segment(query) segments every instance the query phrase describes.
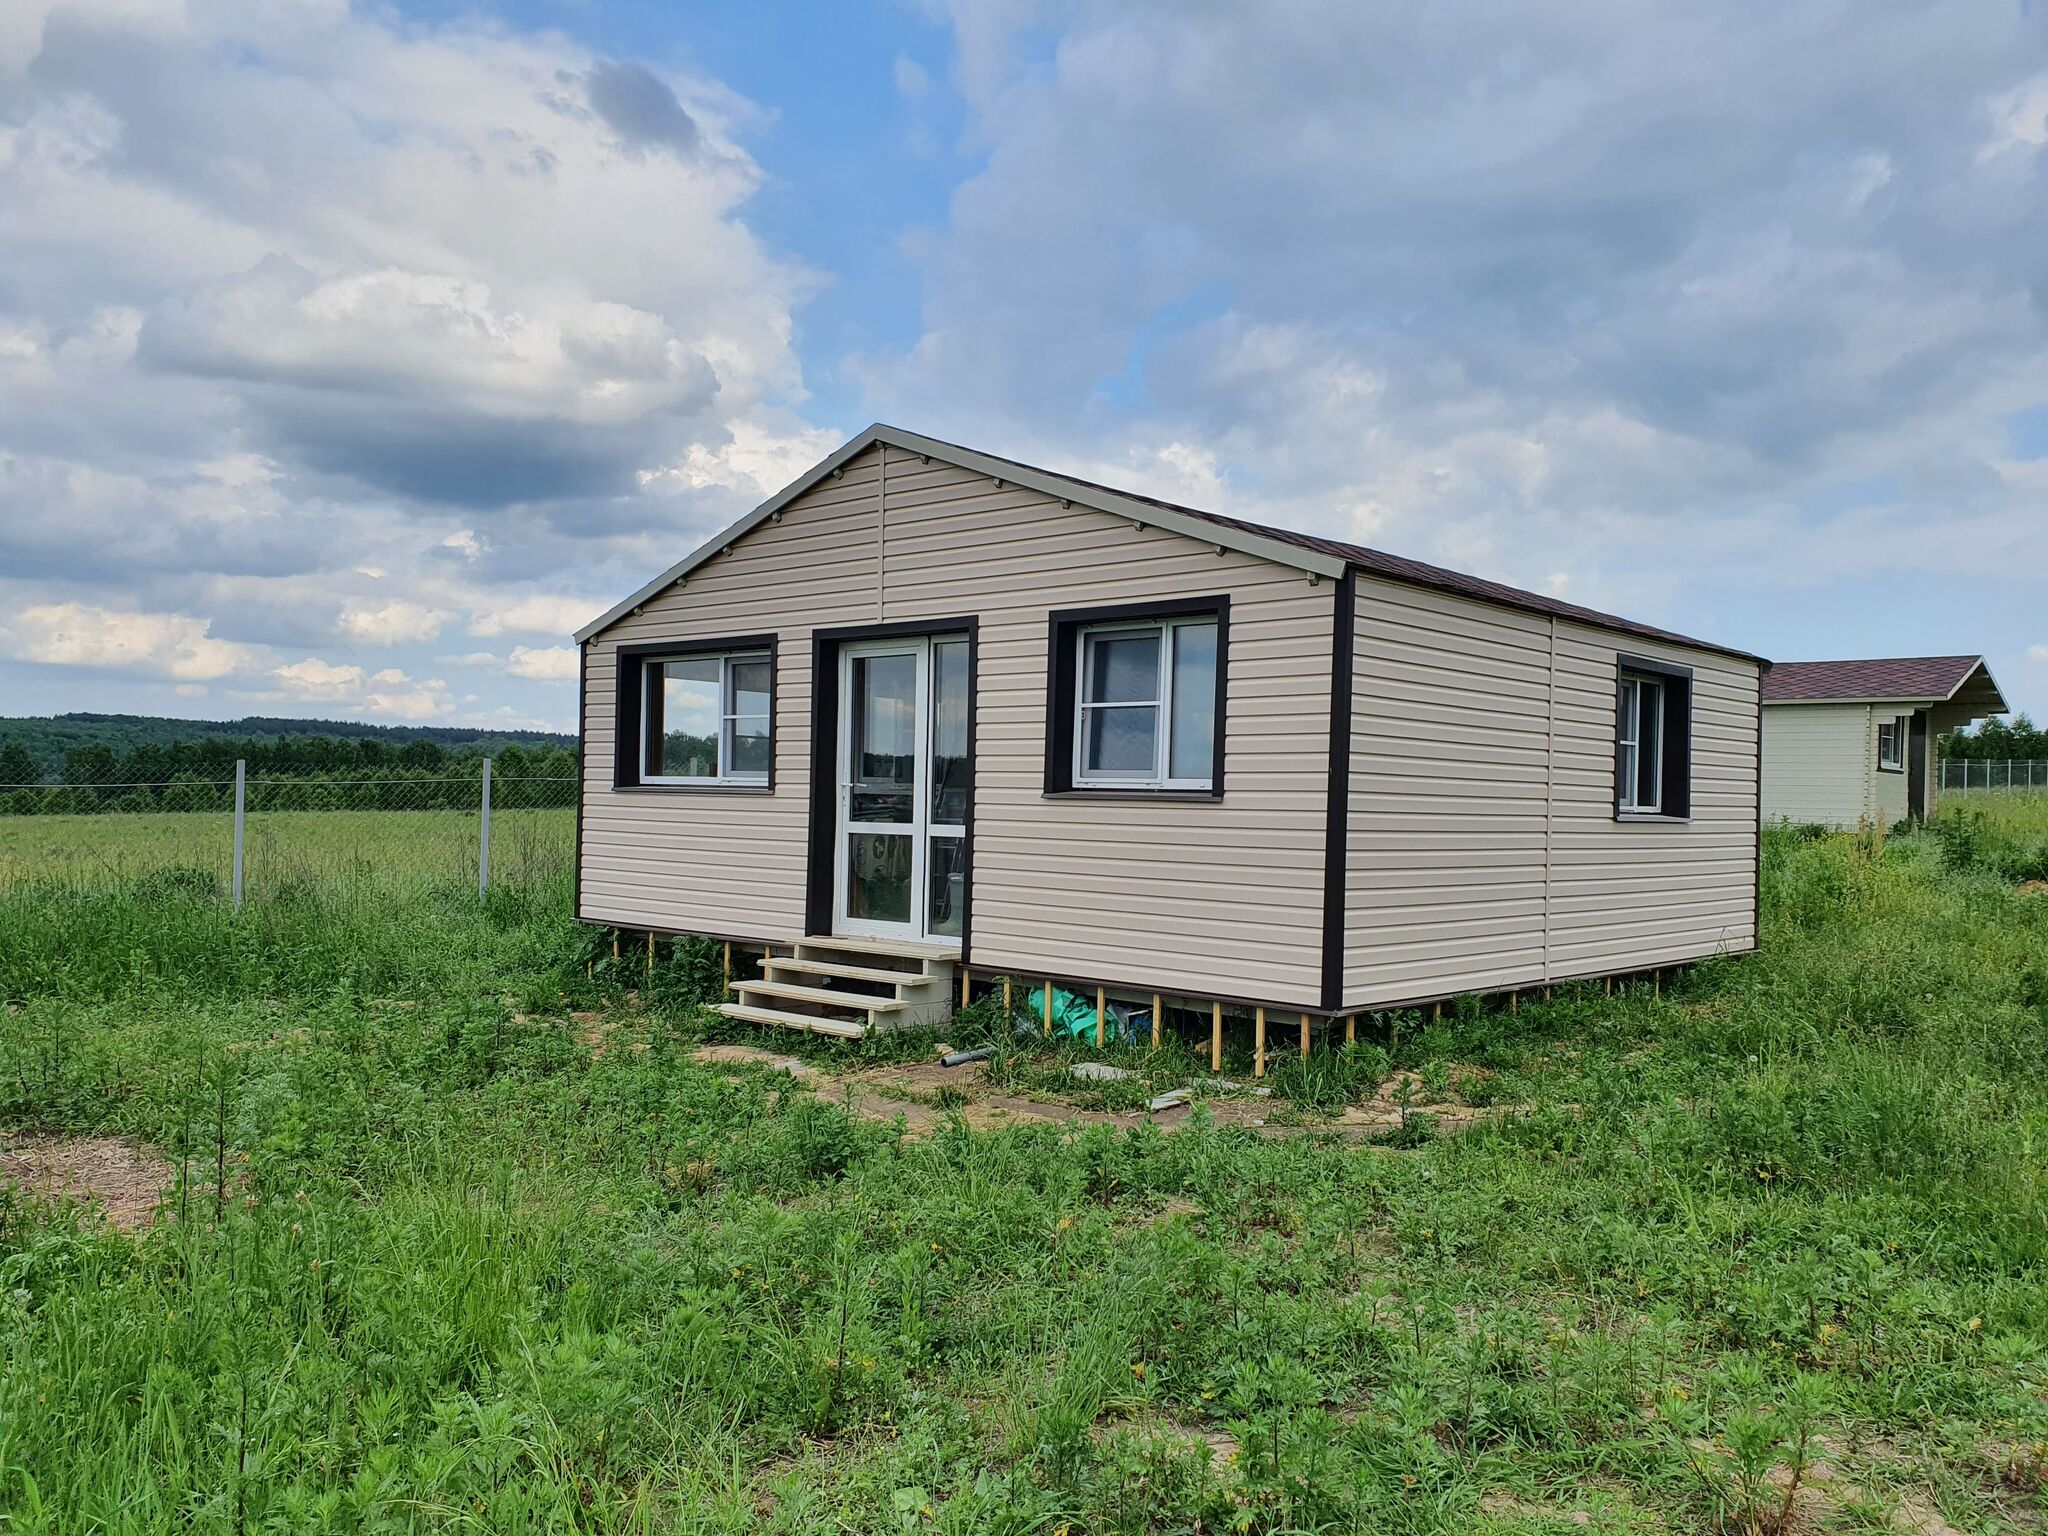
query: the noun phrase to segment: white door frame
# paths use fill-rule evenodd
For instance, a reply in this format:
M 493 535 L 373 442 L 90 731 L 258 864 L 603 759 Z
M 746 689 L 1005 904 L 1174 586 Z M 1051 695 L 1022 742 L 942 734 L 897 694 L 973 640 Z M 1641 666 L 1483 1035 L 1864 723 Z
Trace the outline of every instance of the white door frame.
M 844 702 L 837 722 L 833 932 L 842 935 L 917 941 L 925 938 L 929 800 L 931 767 L 930 706 L 931 643 L 928 635 L 845 643 L 839 649 L 839 698 Z M 901 823 L 853 822 L 851 816 L 855 714 L 865 706 L 852 687 L 856 658 L 906 655 L 915 658 L 913 752 L 910 820 Z M 856 835 L 902 836 L 911 840 L 909 921 L 897 924 L 848 915 L 850 837 Z

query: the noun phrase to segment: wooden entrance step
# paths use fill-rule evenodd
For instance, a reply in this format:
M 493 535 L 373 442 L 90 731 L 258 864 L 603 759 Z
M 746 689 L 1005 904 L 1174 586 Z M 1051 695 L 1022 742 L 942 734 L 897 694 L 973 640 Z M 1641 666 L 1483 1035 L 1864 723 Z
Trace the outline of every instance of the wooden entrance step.
M 794 955 L 767 958 L 762 979 L 734 982 L 738 1000 L 721 1005 L 720 1012 L 735 1019 L 856 1037 L 884 1028 L 937 1027 L 949 1016 L 958 951 L 948 946 L 893 940 L 821 935 L 801 939 Z

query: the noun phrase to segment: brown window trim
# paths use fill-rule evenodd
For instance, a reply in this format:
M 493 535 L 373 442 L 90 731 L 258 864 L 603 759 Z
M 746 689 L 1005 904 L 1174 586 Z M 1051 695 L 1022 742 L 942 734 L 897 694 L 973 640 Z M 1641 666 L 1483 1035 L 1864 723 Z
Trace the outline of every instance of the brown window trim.
M 756 796 L 775 792 L 778 732 L 777 707 L 779 680 L 777 637 L 771 633 L 620 645 L 616 651 L 613 790 L 635 792 Z M 766 653 L 770 668 L 769 705 L 769 765 L 766 782 L 645 783 L 641 753 L 641 736 L 648 662 L 655 660 L 737 652 Z
M 1691 756 L 1694 669 L 1662 660 L 1618 653 L 1615 670 L 1616 706 L 1612 816 L 1617 823 L 1687 825 L 1692 821 L 1692 763 Z M 1660 808 L 1653 812 L 1624 807 L 1619 709 L 1621 681 L 1630 674 L 1655 678 L 1665 685 L 1660 725 L 1663 737 L 1660 747 Z
M 1050 799 L 1135 803 L 1182 802 L 1220 802 L 1224 799 L 1227 725 L 1226 708 L 1229 653 L 1229 594 L 1222 594 L 1052 611 L 1048 614 L 1047 701 L 1043 797 Z M 1083 785 L 1074 782 L 1073 764 L 1077 707 L 1078 636 L 1084 628 L 1099 624 L 1213 616 L 1217 626 L 1217 646 L 1214 755 L 1209 789 L 1177 787 L 1147 788 Z

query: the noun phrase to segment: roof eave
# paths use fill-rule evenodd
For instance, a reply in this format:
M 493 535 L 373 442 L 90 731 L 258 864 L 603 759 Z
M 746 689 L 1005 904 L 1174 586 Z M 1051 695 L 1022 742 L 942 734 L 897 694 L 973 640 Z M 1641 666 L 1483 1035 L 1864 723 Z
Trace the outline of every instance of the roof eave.
M 1922 696 L 1888 693 L 1884 694 L 1819 697 L 1792 697 L 1766 698 L 1762 701 L 1766 706 L 1807 705 L 1856 705 L 1889 704 L 1919 707 L 1930 707 L 1948 701 L 1945 697 Z
M 1046 495 L 1185 536 L 1221 550 L 1232 550 L 1334 580 L 1346 572 L 1347 561 L 1243 530 L 1228 528 L 1166 508 L 886 425 L 877 422 L 673 566 L 575 633 L 575 640 L 584 644 L 678 581 L 872 446 L 879 443 L 953 464 Z

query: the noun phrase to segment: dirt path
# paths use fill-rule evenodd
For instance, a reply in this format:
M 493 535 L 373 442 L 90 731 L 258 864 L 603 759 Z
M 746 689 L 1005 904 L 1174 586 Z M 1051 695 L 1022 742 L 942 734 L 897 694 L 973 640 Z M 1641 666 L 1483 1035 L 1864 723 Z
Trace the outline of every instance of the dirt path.
M 1192 1122 L 1192 1109 L 1188 1104 L 1158 1111 L 1108 1111 L 1002 1092 L 989 1082 L 985 1061 L 948 1069 L 935 1062 L 894 1064 L 838 1073 L 793 1056 L 745 1044 L 711 1044 L 695 1049 L 693 1059 L 708 1064 L 758 1067 L 787 1074 L 866 1119 L 887 1123 L 901 1116 L 910 1135 L 927 1135 L 956 1115 L 972 1128 L 986 1130 L 1034 1122 L 1131 1128 L 1150 1123 L 1169 1133 Z M 1430 1115 L 1439 1132 L 1454 1132 L 1495 1112 L 1434 1099 L 1412 1074 L 1396 1074 L 1368 1103 L 1349 1106 L 1338 1116 L 1303 1123 L 1273 1124 L 1280 1103 L 1270 1098 L 1216 1097 L 1202 1101 L 1218 1124 L 1239 1126 L 1267 1136 L 1330 1134 L 1367 1141 L 1400 1128 L 1404 1113 L 1394 1094 L 1405 1079 L 1411 1095 L 1410 1112 Z

